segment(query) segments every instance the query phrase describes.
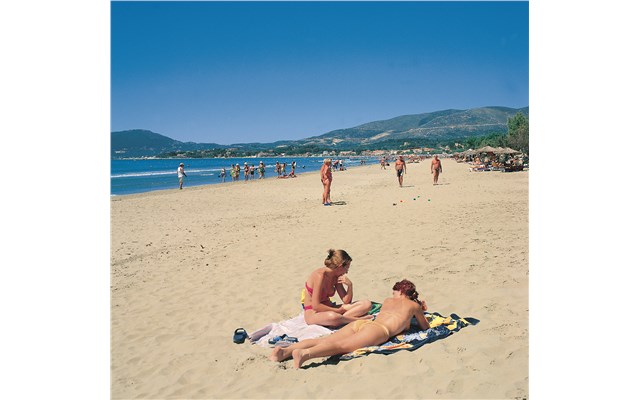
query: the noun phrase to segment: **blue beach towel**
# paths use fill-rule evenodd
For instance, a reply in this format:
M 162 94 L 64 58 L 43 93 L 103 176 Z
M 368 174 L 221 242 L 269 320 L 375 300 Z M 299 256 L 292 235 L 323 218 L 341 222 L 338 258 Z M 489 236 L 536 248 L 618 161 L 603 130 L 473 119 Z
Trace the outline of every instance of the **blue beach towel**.
M 401 350 L 406 350 L 413 351 L 428 343 L 444 338 L 454 333 L 467 326 L 479 324 L 479 320 L 470 317 L 462 318 L 455 314 L 445 317 L 438 313 L 433 313 L 425 312 L 425 316 L 431 327 L 430 329 L 420 331 L 414 319 L 409 330 L 399 335 L 393 337 L 387 342 L 377 346 L 370 346 L 358 349 L 352 352 L 336 357 L 342 360 L 348 360 L 366 355 L 371 353 L 388 354 L 394 353 Z

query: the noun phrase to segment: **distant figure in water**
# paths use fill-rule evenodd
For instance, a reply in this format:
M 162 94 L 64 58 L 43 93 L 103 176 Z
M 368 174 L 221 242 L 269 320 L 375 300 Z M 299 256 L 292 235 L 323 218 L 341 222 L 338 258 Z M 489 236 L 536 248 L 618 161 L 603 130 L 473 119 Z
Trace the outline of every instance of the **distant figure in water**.
M 393 285 L 392 297 L 385 299 L 380 311 L 374 320 L 359 320 L 351 322 L 334 333 L 317 339 L 307 339 L 286 347 L 276 346 L 268 359 L 277 362 L 281 362 L 292 357 L 294 367 L 299 368 L 307 361 L 314 358 L 345 354 L 364 347 L 380 345 L 409 328 L 411 320 L 414 316 L 421 331 L 431 328 L 424 315 L 427 308 L 425 302 L 418 299 L 418 293 L 414 284 L 405 279 Z
M 221 171 L 219 177 L 223 179 L 222 180 L 224 183 L 226 180 L 226 172 L 225 168 L 221 168 L 223 169 Z
M 179 183 L 179 189 L 182 190 L 183 188 L 183 178 L 187 176 L 184 170 L 184 163 L 180 163 L 177 171 Z

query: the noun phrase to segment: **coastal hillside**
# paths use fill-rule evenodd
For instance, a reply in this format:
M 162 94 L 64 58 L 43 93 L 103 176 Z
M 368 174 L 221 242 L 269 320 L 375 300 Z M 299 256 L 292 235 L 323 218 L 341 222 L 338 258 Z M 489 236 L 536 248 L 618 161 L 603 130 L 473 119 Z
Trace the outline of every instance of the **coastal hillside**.
M 215 148 L 224 148 L 225 146 L 213 143 L 204 143 L 182 142 L 148 130 L 138 129 L 134 130 L 119 131 L 111 133 L 111 158 L 129 158 L 154 156 L 163 153 L 173 151 L 191 151 Z
M 186 152 L 199 152 L 207 156 L 224 155 L 225 149 L 234 149 L 250 152 L 275 150 L 287 147 L 300 149 L 301 152 L 321 152 L 326 149 L 341 150 L 372 149 L 382 149 L 395 148 L 405 142 L 428 143 L 481 136 L 495 133 L 504 134 L 508 132 L 507 121 L 518 113 L 523 113 L 528 119 L 529 107 L 517 108 L 497 107 L 484 107 L 465 110 L 450 109 L 427 113 L 399 116 L 394 118 L 366 123 L 355 127 L 336 130 L 316 136 L 300 140 L 286 140 L 270 143 L 239 143 L 226 146 L 214 143 L 181 142 L 160 134 L 146 130 L 132 130 L 111 132 L 111 158 L 125 158 L 159 156 L 177 156 Z
M 351 128 L 332 131 L 325 134 L 304 140 L 305 144 L 339 144 L 343 146 L 347 144 L 364 145 L 370 145 L 390 140 L 407 139 L 423 139 L 427 138 L 445 140 L 486 135 L 492 133 L 504 133 L 508 132 L 507 123 L 508 119 L 514 116 L 519 112 L 528 117 L 529 113 L 529 107 L 517 109 L 504 107 L 483 107 L 466 110 L 457 110 L 453 109 L 427 113 L 401 116 L 386 120 L 371 122 Z

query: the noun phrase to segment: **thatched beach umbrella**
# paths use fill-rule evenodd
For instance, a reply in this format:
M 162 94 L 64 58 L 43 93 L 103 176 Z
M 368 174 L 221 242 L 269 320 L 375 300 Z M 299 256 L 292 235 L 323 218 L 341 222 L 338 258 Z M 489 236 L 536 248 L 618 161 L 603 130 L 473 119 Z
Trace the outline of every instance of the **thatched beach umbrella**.
M 502 153 L 505 154 L 513 154 L 522 153 L 519 151 L 515 150 L 508 147 L 504 148 L 502 148 Z
M 485 146 L 481 148 L 475 150 L 476 153 L 496 153 L 497 149 L 490 146 Z

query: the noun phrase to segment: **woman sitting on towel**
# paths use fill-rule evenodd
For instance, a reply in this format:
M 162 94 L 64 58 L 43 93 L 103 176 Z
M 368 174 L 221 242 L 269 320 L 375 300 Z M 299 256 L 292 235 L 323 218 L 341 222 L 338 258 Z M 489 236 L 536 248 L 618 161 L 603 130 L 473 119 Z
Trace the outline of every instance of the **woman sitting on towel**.
M 287 347 L 276 347 L 269 358 L 273 361 L 280 362 L 293 357 L 295 368 L 300 368 L 303 363 L 310 359 L 348 353 L 363 347 L 379 345 L 388 341 L 392 337 L 408 329 L 412 318 L 415 317 L 421 330 L 429 330 L 430 326 L 423 313 L 427 308 L 425 302 L 418 299 L 418 293 L 414 284 L 406 279 L 396 283 L 393 287 L 393 297 L 385 299 L 380 311 L 375 320 L 358 320 L 350 323 L 334 333 L 321 338 L 304 340 Z
M 329 249 L 327 257 L 324 261 L 325 267 L 314 270 L 306 281 L 301 297 L 301 301 L 304 312 L 304 319 L 307 324 L 314 324 L 332 327 L 340 326 L 359 319 L 373 319 L 371 315 L 366 315 L 371 308 L 371 302 L 367 300 L 361 300 L 352 303 L 353 297 L 353 285 L 347 276 L 352 260 L 346 251 Z M 335 304 L 329 299 L 337 292 L 343 303 L 342 305 Z

